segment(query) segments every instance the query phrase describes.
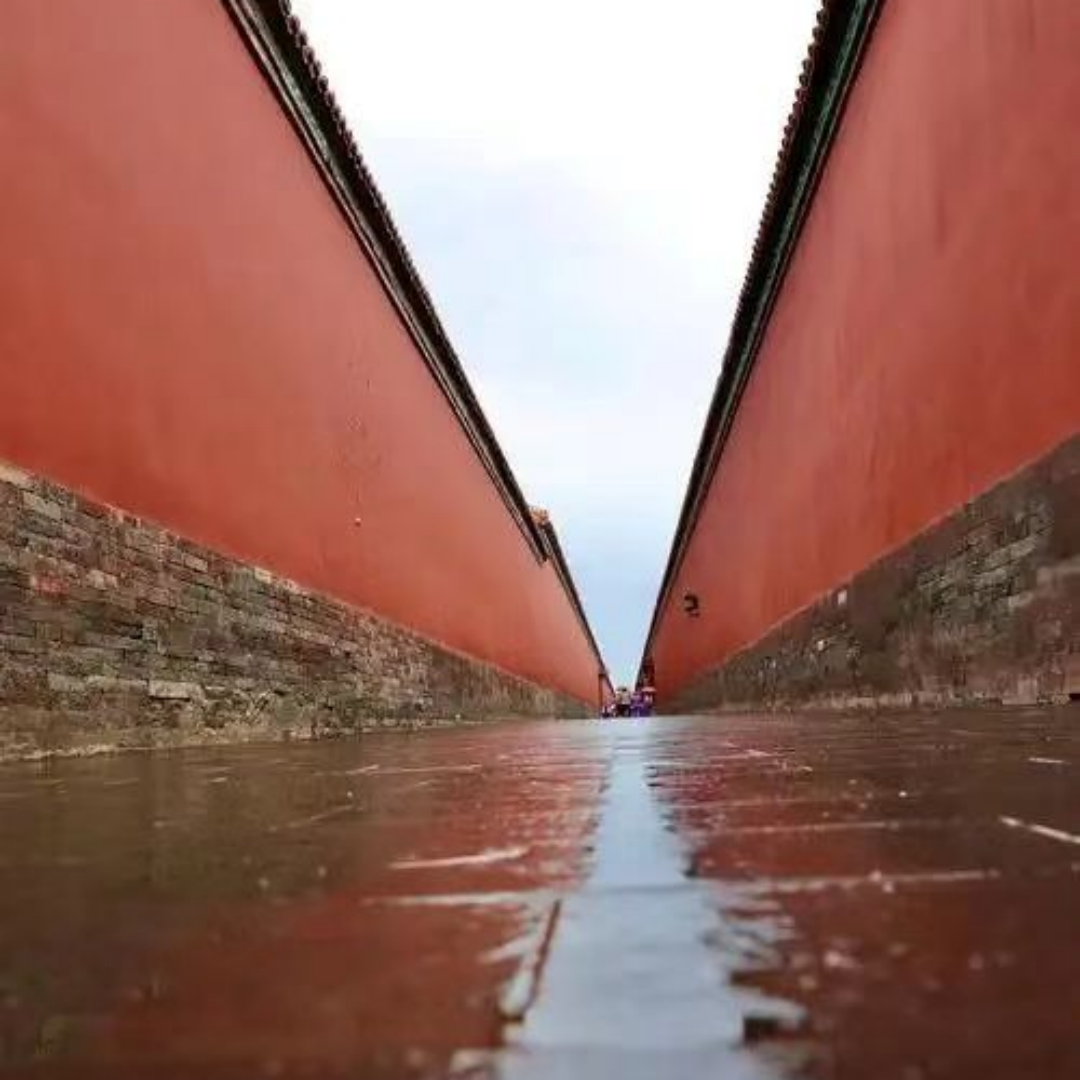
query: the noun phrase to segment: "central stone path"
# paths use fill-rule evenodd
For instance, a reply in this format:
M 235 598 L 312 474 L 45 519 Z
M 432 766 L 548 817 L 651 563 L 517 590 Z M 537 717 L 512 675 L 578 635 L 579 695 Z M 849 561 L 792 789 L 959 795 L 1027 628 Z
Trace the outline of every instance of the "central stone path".
M 592 868 L 585 883 L 562 902 L 552 938 L 546 947 L 537 996 L 520 1030 L 510 1035 L 517 1051 L 508 1055 L 499 1074 L 511 1080 L 545 1077 L 660 1077 L 692 1080 L 721 1071 L 729 1080 L 775 1074 L 740 1049 L 748 1018 L 790 1027 L 799 1011 L 732 986 L 726 978 L 719 944 L 726 939 L 714 887 L 687 877 L 688 854 L 666 823 L 649 785 L 657 728 L 632 721 L 611 728 L 612 745 Z

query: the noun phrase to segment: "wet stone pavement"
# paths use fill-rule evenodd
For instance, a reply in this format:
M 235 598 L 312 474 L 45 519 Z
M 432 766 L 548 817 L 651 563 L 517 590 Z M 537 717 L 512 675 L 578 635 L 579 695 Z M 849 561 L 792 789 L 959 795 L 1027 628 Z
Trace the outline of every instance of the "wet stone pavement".
M 604 1078 L 1037 1078 L 1080 1077 L 1080 711 L 1067 709 L 865 717 L 743 717 L 511 724 L 318 744 L 139 753 L 0 766 L 0 1076 L 33 1077 Z

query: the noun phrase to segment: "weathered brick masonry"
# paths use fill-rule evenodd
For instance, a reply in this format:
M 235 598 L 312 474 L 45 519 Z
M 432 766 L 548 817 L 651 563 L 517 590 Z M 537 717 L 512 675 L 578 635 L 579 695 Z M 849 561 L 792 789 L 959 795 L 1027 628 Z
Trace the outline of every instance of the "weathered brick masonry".
M 185 540 L 153 524 L 86 499 L 52 483 L 0 463 L 0 755 L 66 747 L 311 734 L 468 717 L 583 715 L 584 704 L 450 651 L 415 634 Z
M 1059 702 L 1080 696 L 1080 436 L 1070 439 L 1045 458 L 1003 482 L 873 565 L 700 679 L 667 705 L 671 711 L 698 711 L 722 708 L 844 707 Z

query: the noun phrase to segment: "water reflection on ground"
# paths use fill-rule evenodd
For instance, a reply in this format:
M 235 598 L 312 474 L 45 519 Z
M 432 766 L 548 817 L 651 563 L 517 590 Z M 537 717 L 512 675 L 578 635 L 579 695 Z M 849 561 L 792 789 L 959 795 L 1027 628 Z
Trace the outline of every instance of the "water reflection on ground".
M 355 742 L 133 754 L 0 767 L 0 1062 L 35 1075 L 193 1075 L 280 1075 L 419 1076 L 441 1071 L 459 1047 L 495 1047 L 500 1041 L 499 995 L 554 893 L 572 885 L 580 873 L 605 761 L 586 731 L 571 738 L 559 727 L 509 725 L 496 729 L 374 737 Z
M 753 717 L 513 724 L 319 744 L 167 751 L 0 766 L 0 1066 L 5 1076 L 48 1077 L 580 1077 L 897 1077 L 1073 1077 L 1080 1074 L 1080 955 L 1071 947 L 1080 900 L 1080 738 L 1076 711 L 876 717 Z
M 814 717 L 733 718 L 713 726 L 677 721 L 654 741 L 653 789 L 689 850 L 694 877 L 714 883 L 725 924 L 744 931 L 748 950 L 736 982 L 804 1006 L 805 1023 L 788 1032 L 767 1023 L 751 1034 L 761 1044 L 799 1043 L 809 1055 L 798 1073 L 835 1080 L 864 1077 L 927 1080 L 934 1078 L 1070 1078 L 1080 1075 L 1080 953 L 1072 947 L 1080 904 L 1080 711 L 1071 708 L 858 718 Z

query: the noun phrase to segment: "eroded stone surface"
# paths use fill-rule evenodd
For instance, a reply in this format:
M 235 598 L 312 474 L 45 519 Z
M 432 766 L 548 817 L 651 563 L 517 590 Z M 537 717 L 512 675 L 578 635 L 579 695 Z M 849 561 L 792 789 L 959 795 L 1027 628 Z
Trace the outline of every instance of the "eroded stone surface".
M 992 488 L 896 550 L 690 684 L 664 703 L 671 711 L 819 707 L 907 707 L 999 703 L 1020 705 L 1063 702 L 1080 693 L 1080 437 L 1073 437 L 1034 464 Z
M 178 537 L 164 529 L 17 470 L 0 471 L 0 758 L 53 750 L 315 736 L 405 722 L 416 725 L 459 718 L 582 716 L 590 706 L 442 647 L 400 627 Z

